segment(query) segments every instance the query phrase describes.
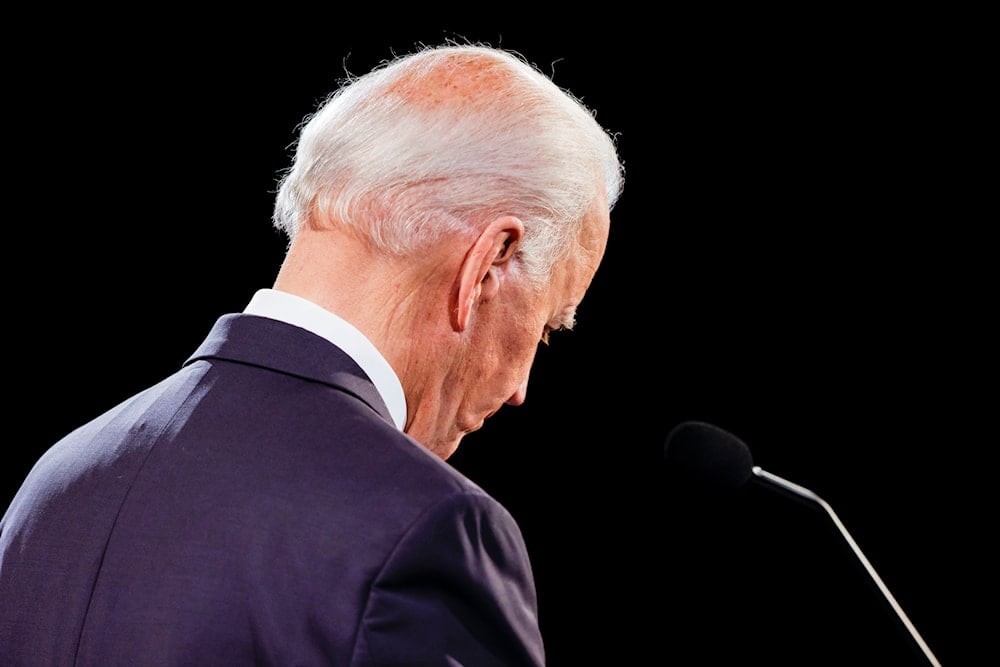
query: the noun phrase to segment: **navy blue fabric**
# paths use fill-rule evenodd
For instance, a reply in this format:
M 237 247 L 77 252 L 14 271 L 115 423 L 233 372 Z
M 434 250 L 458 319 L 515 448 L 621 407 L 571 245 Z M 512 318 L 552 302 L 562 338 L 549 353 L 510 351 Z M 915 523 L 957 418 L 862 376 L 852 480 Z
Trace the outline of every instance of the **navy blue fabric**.
M 0 665 L 103 665 L 428 665 L 544 665 L 534 584 L 522 535 L 510 514 L 483 490 L 395 428 L 377 391 L 362 370 L 338 348 L 306 330 L 262 317 L 238 314 L 221 317 L 201 347 L 177 372 L 67 435 L 39 459 L 0 522 Z

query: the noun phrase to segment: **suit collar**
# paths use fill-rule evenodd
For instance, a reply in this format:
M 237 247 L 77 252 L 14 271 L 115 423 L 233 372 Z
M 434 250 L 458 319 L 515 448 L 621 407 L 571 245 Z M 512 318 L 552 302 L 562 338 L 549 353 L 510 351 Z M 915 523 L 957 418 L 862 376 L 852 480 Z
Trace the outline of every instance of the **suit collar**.
M 207 337 L 191 357 L 186 360 L 185 365 L 204 359 L 219 359 L 258 366 L 332 386 L 351 394 L 367 404 L 392 425 L 393 421 L 390 412 L 375 386 L 357 363 L 338 347 L 321 337 L 297 326 L 260 316 L 241 314 L 227 314 L 218 319 Z

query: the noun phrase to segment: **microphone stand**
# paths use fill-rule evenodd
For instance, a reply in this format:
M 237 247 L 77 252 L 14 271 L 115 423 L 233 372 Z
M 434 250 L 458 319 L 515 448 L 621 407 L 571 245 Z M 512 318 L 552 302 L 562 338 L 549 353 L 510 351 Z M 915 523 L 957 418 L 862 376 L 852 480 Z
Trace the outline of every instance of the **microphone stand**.
M 752 474 L 757 478 L 777 486 L 798 496 L 817 503 L 826 511 L 853 551 L 928 660 L 935 667 L 942 667 L 939 662 L 868 560 L 830 505 L 813 491 L 768 472 L 757 466 L 752 466 Z

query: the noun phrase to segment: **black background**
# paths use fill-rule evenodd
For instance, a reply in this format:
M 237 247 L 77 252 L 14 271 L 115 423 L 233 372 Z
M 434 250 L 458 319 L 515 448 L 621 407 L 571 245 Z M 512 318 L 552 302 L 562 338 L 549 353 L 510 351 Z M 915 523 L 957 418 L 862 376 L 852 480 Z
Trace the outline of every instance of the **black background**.
M 242 309 L 256 288 L 271 285 L 285 242 L 269 224 L 276 173 L 287 165 L 298 122 L 350 71 L 359 74 L 394 53 L 446 39 L 481 41 L 519 51 L 596 110 L 598 121 L 617 134 L 627 173 L 625 193 L 614 213 L 608 254 L 578 315 L 578 328 L 540 349 L 525 405 L 501 411 L 483 430 L 468 437 L 451 462 L 502 501 L 521 523 L 535 568 L 550 665 L 925 664 L 914 643 L 825 513 L 776 493 L 749 485 L 732 494 L 709 495 L 673 479 L 663 465 L 663 443 L 672 426 L 689 418 L 712 422 L 742 437 L 761 467 L 813 490 L 830 504 L 944 665 L 977 664 L 991 637 L 982 620 L 993 604 L 986 571 L 988 462 L 997 439 L 987 427 L 995 409 L 995 359 L 992 333 L 995 206 L 977 207 L 993 162 L 979 125 L 984 90 L 971 72 L 982 52 L 973 17 L 728 13 L 590 16 L 583 25 L 500 14 L 493 20 L 406 18 L 389 11 L 393 26 L 339 12 L 217 17 L 184 14 L 46 17 L 18 28 L 29 38 L 9 63 L 8 170 L 7 265 L 8 435 L 2 492 L 9 500 L 36 457 L 65 432 L 175 369 L 197 345 L 219 314 Z

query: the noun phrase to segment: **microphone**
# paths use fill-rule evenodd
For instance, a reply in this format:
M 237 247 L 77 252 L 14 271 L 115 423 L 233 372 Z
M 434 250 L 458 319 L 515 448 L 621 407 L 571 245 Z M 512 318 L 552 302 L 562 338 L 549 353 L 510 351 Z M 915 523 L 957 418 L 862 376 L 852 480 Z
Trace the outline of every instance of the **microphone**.
M 686 421 L 675 426 L 668 435 L 664 447 L 664 456 L 667 465 L 694 481 L 711 488 L 730 491 L 737 489 L 752 479 L 820 506 L 824 509 L 927 659 L 935 667 L 940 667 L 940 663 L 900 606 L 830 505 L 813 491 L 771 473 L 754 464 L 750 449 L 742 440 L 725 430 L 708 423 L 697 421 Z

